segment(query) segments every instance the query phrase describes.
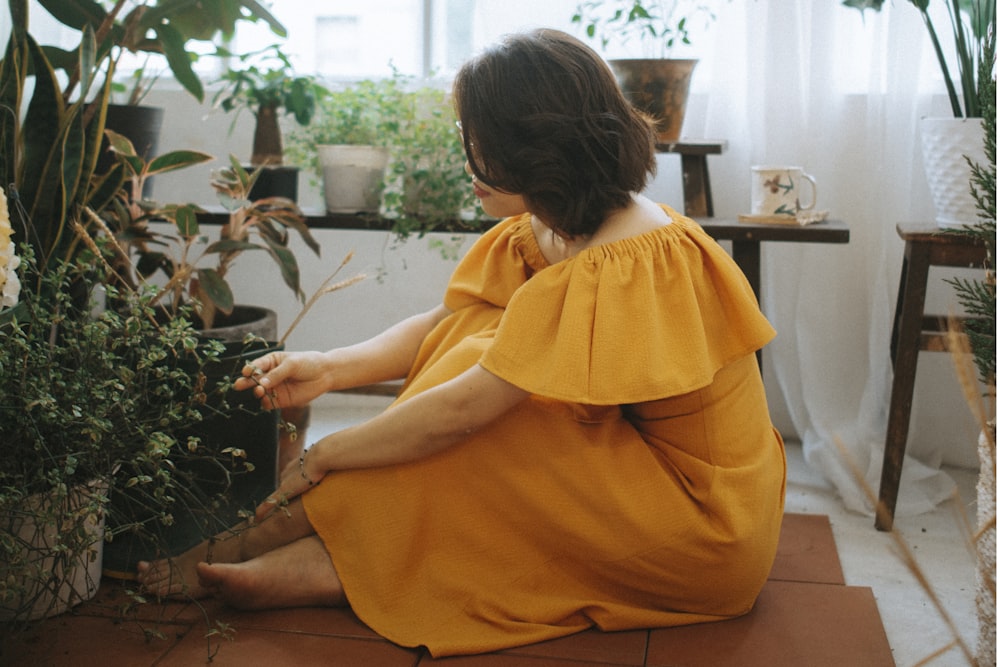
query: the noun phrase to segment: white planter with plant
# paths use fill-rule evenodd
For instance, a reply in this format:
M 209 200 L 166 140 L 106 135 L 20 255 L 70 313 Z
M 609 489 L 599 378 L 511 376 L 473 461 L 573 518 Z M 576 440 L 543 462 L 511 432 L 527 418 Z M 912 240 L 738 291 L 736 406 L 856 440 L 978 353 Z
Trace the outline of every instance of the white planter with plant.
M 317 158 L 322 176 L 324 199 L 326 210 L 331 213 L 353 214 L 358 213 L 375 213 L 379 211 L 386 169 L 389 159 L 389 148 L 371 145 L 331 144 L 317 144 L 316 148 Z
M 310 167 L 324 189 L 324 198 L 327 210 L 333 213 L 377 212 L 380 208 L 382 187 L 389 158 L 388 148 L 398 130 L 403 111 L 403 90 L 397 77 L 377 81 L 367 80 L 330 92 L 319 104 L 316 115 L 310 125 L 298 129 L 290 135 L 288 152 L 298 165 Z
M 989 40 L 995 40 L 996 22 L 996 0 L 941 0 L 941 4 L 947 11 L 949 18 L 948 28 L 953 39 L 957 78 L 953 77 L 931 13 L 931 0 L 908 0 L 921 14 L 943 76 L 953 117 L 923 119 L 921 126 L 922 151 L 928 186 L 935 208 L 935 220 L 943 229 L 977 223 L 976 204 L 968 186 L 972 175 L 969 162 L 984 164 L 987 158 L 983 152 L 981 123 L 982 113 L 977 86 L 979 75 L 978 69 Z M 843 5 L 861 10 L 881 10 L 885 0 L 844 0 Z

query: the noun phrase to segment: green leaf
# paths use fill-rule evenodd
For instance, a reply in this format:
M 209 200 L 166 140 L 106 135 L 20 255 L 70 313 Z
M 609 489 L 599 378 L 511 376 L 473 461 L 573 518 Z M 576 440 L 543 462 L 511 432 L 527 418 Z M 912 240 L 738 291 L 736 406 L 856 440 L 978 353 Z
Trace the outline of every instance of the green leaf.
M 186 38 L 175 28 L 168 24 L 159 24 L 154 28 L 158 37 L 162 44 L 164 55 L 175 78 L 186 90 L 200 102 L 204 101 L 204 90 L 200 79 L 194 71 L 192 65 L 191 57 L 186 50 Z
M 110 129 L 105 129 L 105 135 L 108 139 L 109 145 L 111 150 L 120 155 L 127 156 L 137 156 L 136 152 L 132 143 L 128 138 Z
M 268 245 L 270 250 L 280 269 L 285 284 L 302 300 L 303 294 L 300 288 L 300 274 L 294 254 L 286 247 L 282 246 L 265 236 L 265 241 Z
M 152 175 L 165 173 L 198 164 L 214 160 L 214 156 L 199 151 L 191 150 L 176 150 L 157 157 L 150 161 L 147 170 L 148 175 Z
M 231 313 L 234 306 L 234 296 L 228 284 L 219 274 L 215 269 L 206 269 L 197 270 L 200 289 L 202 293 L 217 309 L 226 314 Z
M 194 237 L 198 235 L 200 230 L 197 218 L 199 207 L 189 204 L 187 205 L 177 206 L 173 211 L 175 225 L 180 235 L 186 238 Z

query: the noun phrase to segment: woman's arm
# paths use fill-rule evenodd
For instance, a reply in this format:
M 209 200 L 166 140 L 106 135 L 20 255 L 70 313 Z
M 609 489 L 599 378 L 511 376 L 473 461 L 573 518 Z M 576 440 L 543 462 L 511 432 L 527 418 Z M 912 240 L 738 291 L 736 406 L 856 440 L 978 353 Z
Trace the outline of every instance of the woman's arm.
M 238 390 L 252 389 L 266 408 L 280 408 L 305 404 L 323 393 L 401 378 L 407 375 L 424 338 L 450 312 L 443 304 L 433 309 L 402 321 L 378 335 L 361 343 L 324 352 L 275 352 L 264 356 L 244 368 L 243 377 L 236 380 L 234 387 Z
M 529 396 L 528 392 L 501 379 L 477 365 L 452 380 L 407 399 L 366 422 L 329 435 L 313 444 L 304 460 L 292 462 L 284 472 L 278 489 L 258 510 L 258 518 L 271 511 L 279 499 L 293 497 L 308 489 L 328 473 L 340 470 L 385 466 L 418 460 L 447 449 L 498 418 Z

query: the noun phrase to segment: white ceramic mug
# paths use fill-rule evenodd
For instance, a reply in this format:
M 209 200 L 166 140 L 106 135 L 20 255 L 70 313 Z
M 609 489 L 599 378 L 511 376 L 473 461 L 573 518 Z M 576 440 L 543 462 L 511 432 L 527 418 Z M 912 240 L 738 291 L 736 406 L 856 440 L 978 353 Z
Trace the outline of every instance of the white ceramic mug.
M 817 191 L 815 179 L 800 167 L 786 166 L 752 166 L 751 171 L 751 214 L 756 215 L 795 215 L 800 211 L 810 210 L 815 207 Z M 810 196 L 808 204 L 802 204 L 804 183 L 809 183 Z

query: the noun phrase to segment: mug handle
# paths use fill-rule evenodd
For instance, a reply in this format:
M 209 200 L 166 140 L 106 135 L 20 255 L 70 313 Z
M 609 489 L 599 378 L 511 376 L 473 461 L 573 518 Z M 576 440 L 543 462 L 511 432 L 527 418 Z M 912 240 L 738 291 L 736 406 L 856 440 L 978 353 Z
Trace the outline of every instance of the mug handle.
M 810 210 L 815 207 L 817 198 L 817 188 L 815 179 L 810 175 L 802 171 L 802 178 L 806 180 L 811 184 L 812 194 L 811 202 L 807 205 L 799 204 L 799 210 Z

